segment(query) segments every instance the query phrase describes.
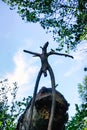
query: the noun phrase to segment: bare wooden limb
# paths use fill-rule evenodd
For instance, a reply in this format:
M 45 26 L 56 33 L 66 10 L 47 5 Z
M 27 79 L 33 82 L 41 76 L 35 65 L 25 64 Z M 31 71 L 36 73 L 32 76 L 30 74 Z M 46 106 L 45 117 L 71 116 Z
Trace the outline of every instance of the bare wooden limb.
M 50 51 L 48 54 L 48 56 L 53 55 L 57 55 L 62 56 L 69 57 L 73 59 L 74 57 L 68 54 L 60 53 Z
M 41 68 L 38 74 L 35 86 L 32 100 L 30 108 L 30 112 L 28 124 L 28 130 L 30 128 L 32 120 L 33 110 L 35 104 L 35 100 L 37 92 L 40 79 L 42 74 L 42 71 Z
M 74 57 L 67 54 L 60 53 L 49 51 L 51 52 L 47 53 L 47 48 L 49 44 L 49 42 L 46 42 L 44 46 L 42 48 L 41 46 L 42 52 L 41 54 L 25 50 L 24 51 L 24 52 L 32 54 L 35 56 L 36 56 L 40 57 L 41 61 L 41 68 L 38 75 L 35 86 L 34 91 L 33 98 L 31 104 L 30 113 L 29 120 L 29 124 L 28 122 L 29 126 L 28 125 L 29 128 L 27 129 L 30 129 L 31 121 L 32 121 L 33 109 L 35 104 L 35 100 L 39 84 L 40 79 L 42 74 L 43 73 L 46 78 L 47 74 L 47 71 L 49 71 L 50 79 L 51 77 L 52 92 L 52 99 L 51 112 L 48 125 L 48 130 L 52 130 L 53 119 L 54 115 L 55 107 L 55 79 L 53 71 L 51 67 L 48 62 L 48 56 L 53 55 L 58 55 L 72 58 Z
M 33 52 L 25 50 L 23 50 L 24 52 L 32 54 L 35 56 L 40 56 L 40 54 L 38 53 Z
M 53 120 L 55 109 L 55 79 L 53 71 L 50 65 L 49 66 L 48 70 L 50 75 L 52 88 L 52 100 L 51 113 L 49 120 L 48 126 L 48 130 L 52 130 Z

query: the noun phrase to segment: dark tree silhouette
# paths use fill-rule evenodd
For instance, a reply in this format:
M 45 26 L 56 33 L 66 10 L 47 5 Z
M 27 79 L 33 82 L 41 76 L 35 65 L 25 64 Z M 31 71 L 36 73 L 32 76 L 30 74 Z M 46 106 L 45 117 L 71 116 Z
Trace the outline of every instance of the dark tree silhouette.
M 51 113 L 48 125 L 48 130 L 51 130 L 52 128 L 53 119 L 54 115 L 55 105 L 55 85 L 56 87 L 55 83 L 55 79 L 53 71 L 49 63 L 48 62 L 48 57 L 51 55 L 58 55 L 72 58 L 74 57 L 67 54 L 59 53 L 52 51 L 51 51 L 47 53 L 47 48 L 49 44 L 49 42 L 46 42 L 44 46 L 40 48 L 42 49 L 42 53 L 40 53 L 42 54 L 33 52 L 25 50 L 24 51 L 24 52 L 32 54 L 37 57 L 40 57 L 41 61 L 41 68 L 38 74 L 36 82 L 33 96 L 31 104 L 30 113 L 29 118 L 29 122 L 28 123 L 30 128 L 33 113 L 33 109 L 35 102 L 35 100 L 36 96 L 39 83 L 40 79 L 42 74 L 44 74 L 45 78 L 47 75 L 47 69 L 50 75 L 52 88 L 52 100 Z

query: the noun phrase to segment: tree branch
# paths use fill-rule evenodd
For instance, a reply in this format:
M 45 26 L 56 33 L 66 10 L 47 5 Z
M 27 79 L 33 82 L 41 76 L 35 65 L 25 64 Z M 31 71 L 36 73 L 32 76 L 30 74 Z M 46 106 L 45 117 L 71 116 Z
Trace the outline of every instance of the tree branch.
M 23 50 L 24 52 L 32 54 L 35 56 L 39 56 L 40 58 L 40 54 L 38 53 L 33 52 L 25 50 Z
M 58 55 L 62 56 L 69 57 L 73 59 L 74 57 L 70 55 L 67 54 L 54 52 L 50 51 L 48 54 L 48 56 L 51 55 Z

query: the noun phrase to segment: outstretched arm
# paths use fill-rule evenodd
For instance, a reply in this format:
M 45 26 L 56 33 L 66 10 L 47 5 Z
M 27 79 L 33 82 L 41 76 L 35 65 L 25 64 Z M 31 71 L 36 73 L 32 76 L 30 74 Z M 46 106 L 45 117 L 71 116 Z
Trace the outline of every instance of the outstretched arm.
M 32 54 L 35 56 L 39 56 L 40 58 L 40 54 L 38 53 L 33 52 L 25 50 L 23 50 L 24 52 Z
M 51 55 L 55 54 L 53 55 L 58 55 L 67 57 L 74 58 L 73 56 L 67 54 L 54 52 L 50 51 L 48 54 L 48 56 Z

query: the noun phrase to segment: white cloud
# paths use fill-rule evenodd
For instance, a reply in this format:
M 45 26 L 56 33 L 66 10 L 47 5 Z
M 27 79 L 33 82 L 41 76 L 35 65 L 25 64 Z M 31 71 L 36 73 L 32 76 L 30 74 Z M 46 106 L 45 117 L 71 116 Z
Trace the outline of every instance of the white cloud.
M 21 50 L 20 48 L 16 53 L 13 58 L 14 63 L 14 67 L 13 71 L 6 74 L 5 77 L 8 78 L 8 82 L 11 87 L 14 87 L 14 85 L 11 85 L 15 82 L 17 82 L 17 85 L 18 89 L 17 94 L 16 96 L 18 100 L 23 99 L 23 97 L 30 95 L 32 95 L 32 93 L 34 89 L 35 82 L 34 79 L 35 79 L 37 74 L 36 74 L 38 70 L 39 69 L 37 65 L 32 65 L 36 63 L 37 58 L 33 58 L 31 55 L 29 58 L 29 55 L 27 59 L 27 56 L 22 52 L 24 51 L 18 51 Z M 10 93 L 8 93 L 9 102 L 10 100 L 11 102 L 12 97 Z
M 67 77 L 71 76 L 80 70 L 81 70 L 82 66 L 84 68 L 86 64 L 87 67 L 87 59 L 86 61 L 87 57 L 87 41 L 80 43 L 77 47 L 77 51 L 73 52 L 72 55 L 74 56 L 74 60 L 72 65 L 71 63 L 71 68 L 63 75 L 66 77 Z
M 15 66 L 14 70 L 10 73 L 9 72 L 6 76 L 9 80 L 11 82 L 17 82 L 19 87 L 20 86 L 21 86 L 25 84 L 30 83 L 28 82 L 32 80 L 32 77 L 35 73 L 37 69 L 38 68 L 34 66 L 31 64 L 35 61 L 31 58 L 31 60 L 29 59 L 30 60 L 28 63 L 28 59 L 25 59 L 27 58 L 23 55 L 25 54 L 20 52 L 22 51 L 19 51 L 14 55 L 13 59 Z
M 78 61 L 78 62 L 83 60 L 86 59 L 87 55 L 87 41 L 85 41 L 81 43 L 77 46 L 77 51 L 75 52 L 73 52 L 74 59 Z
M 74 64 L 76 65 L 72 66 L 71 67 L 64 75 L 66 77 L 72 76 L 72 75 L 78 71 L 79 71 L 82 66 L 82 64 L 76 64 L 78 65 Z

